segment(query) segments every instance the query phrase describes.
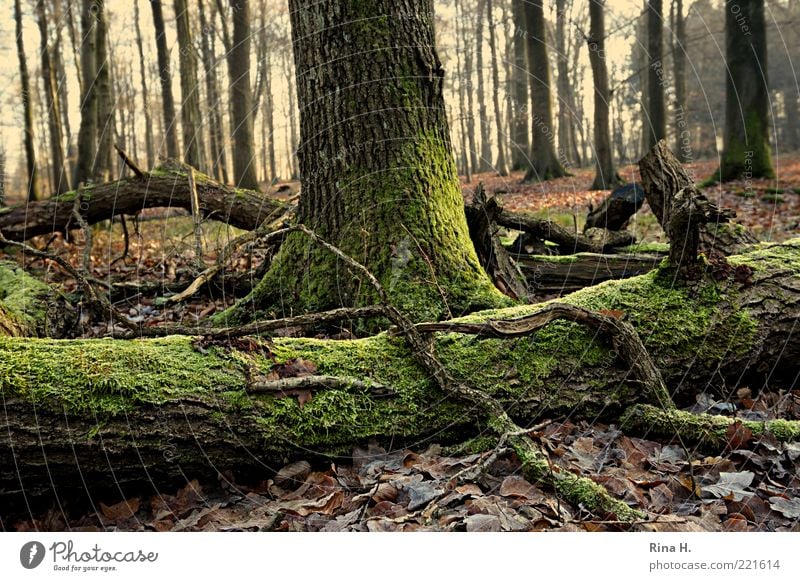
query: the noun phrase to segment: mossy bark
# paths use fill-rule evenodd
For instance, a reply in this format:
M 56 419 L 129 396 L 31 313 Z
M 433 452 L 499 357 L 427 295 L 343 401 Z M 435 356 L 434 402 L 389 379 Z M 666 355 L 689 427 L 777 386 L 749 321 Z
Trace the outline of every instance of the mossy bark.
M 324 0 L 320 2 L 291 2 L 291 11 L 301 117 L 301 144 L 299 154 L 303 185 L 297 220 L 368 268 L 378 278 L 397 307 L 419 319 L 433 319 L 505 303 L 481 268 L 469 238 L 459 184 L 453 158 L 443 97 L 443 70 L 434 46 L 432 5 L 425 0 L 382 0 L 374 2 Z M 283 314 L 373 303 L 375 290 L 359 281 L 336 257 L 298 232 L 288 236 L 270 271 L 249 297 L 226 315 L 230 323 L 253 319 L 254 311 L 267 310 Z
M 480 433 L 485 427 L 481 411 L 446 396 L 419 366 L 401 338 L 383 334 L 359 340 L 340 341 L 294 338 L 210 344 L 185 337 L 130 341 L 98 340 L 62 341 L 0 337 L 0 387 L 5 411 L 0 432 L 0 465 L 16 467 L 0 474 L 0 490 L 26 490 L 26 494 L 80 487 L 159 483 L 170 478 L 212 474 L 229 468 L 241 472 L 274 468 L 290 458 L 316 453 L 334 457 L 348 453 L 353 445 L 375 438 L 397 447 L 429 440 L 451 441 Z M 626 281 L 612 281 L 568 295 L 563 301 L 590 309 L 621 311 L 637 329 L 676 400 L 690 397 L 697 385 L 725 398 L 744 380 L 751 386 L 774 384 L 791 387 L 800 369 L 800 346 L 794 336 L 800 298 L 800 239 L 731 258 L 730 273 L 711 272 L 704 283 L 683 287 L 666 267 Z M 558 321 L 532 336 L 506 340 L 442 333 L 434 335 L 435 351 L 452 378 L 488 392 L 523 426 L 557 415 L 613 418 L 632 403 L 647 403 L 647 395 L 629 379 L 630 371 L 608 345 L 577 325 Z M 252 391 L 277 366 L 297 359 L 312 363 L 316 374 L 344 379 L 316 392 L 302 406 L 291 392 L 281 397 Z M 509 319 L 536 311 L 540 306 L 531 305 L 473 314 L 461 320 Z M 742 269 L 752 269 L 751 280 L 743 284 L 735 280 Z
M 72 323 L 74 318 L 73 310 L 62 296 L 47 285 L 27 274 L 14 263 L 0 261 L 0 336 L 21 337 L 45 337 L 53 335 L 61 336 Z

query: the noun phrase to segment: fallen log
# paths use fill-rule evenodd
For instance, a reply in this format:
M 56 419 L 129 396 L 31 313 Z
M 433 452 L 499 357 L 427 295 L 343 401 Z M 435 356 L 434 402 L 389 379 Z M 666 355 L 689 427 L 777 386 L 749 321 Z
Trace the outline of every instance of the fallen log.
M 231 468 L 238 473 L 264 473 L 289 459 L 316 453 L 331 459 L 348 454 L 354 445 L 374 438 L 396 447 L 433 438 L 443 441 L 461 440 L 482 430 L 483 411 L 446 396 L 419 365 L 402 338 L 384 334 L 357 340 L 337 341 L 296 338 L 207 340 L 179 337 L 139 340 L 56 340 L 0 337 L 0 388 L 5 410 L 0 422 L 0 465 L 13 468 L 0 472 L 0 515 L 36 497 L 140 489 L 187 477 L 208 476 Z M 758 388 L 767 382 L 791 389 L 800 372 L 800 342 L 796 340 L 796 323 L 800 310 L 800 243 L 800 238 L 729 258 L 730 264 L 691 284 L 676 281 L 674 269 L 663 266 L 643 276 L 601 284 L 569 295 L 563 302 L 627 319 L 639 333 L 675 400 L 689 399 L 696 385 L 726 398 L 741 381 Z M 553 323 L 531 336 L 503 339 L 444 332 L 433 333 L 435 353 L 452 378 L 492 395 L 522 427 L 556 415 L 615 418 L 632 403 L 653 403 L 630 376 L 630 368 L 607 342 L 582 327 L 563 321 Z M 333 379 L 325 389 L 298 389 L 277 393 L 262 389 L 265 379 L 316 376 Z M 540 304 L 470 315 L 456 322 L 514 319 L 538 311 Z M 307 386 L 327 383 L 319 379 L 296 383 Z
M 80 212 L 86 222 L 90 225 L 122 215 L 135 215 L 145 209 L 164 207 L 192 210 L 192 194 L 186 169 L 181 166 L 156 168 L 140 177 L 125 178 L 117 181 L 89 186 L 80 190 Z M 282 206 L 281 202 L 269 198 L 257 192 L 226 186 L 195 170 L 194 179 L 202 218 L 222 221 L 240 229 L 253 230 L 269 215 Z M 74 191 L 50 199 L 4 209 L 0 214 L 0 231 L 11 241 L 23 241 L 39 235 L 45 235 L 81 228 L 72 214 L 78 192 Z

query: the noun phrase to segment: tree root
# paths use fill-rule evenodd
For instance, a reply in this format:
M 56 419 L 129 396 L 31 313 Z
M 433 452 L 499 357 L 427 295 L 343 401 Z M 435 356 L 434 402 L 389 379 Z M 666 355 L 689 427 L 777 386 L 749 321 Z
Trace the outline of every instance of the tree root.
M 626 411 L 621 418 L 621 426 L 628 429 L 669 437 L 679 436 L 686 442 L 711 450 L 721 451 L 730 444 L 732 437 L 731 432 L 740 427 L 748 430 L 755 437 L 769 434 L 779 441 L 785 442 L 800 440 L 800 421 L 794 421 L 778 419 L 762 422 L 705 414 L 697 414 L 673 409 L 666 410 L 645 404 L 637 404 Z

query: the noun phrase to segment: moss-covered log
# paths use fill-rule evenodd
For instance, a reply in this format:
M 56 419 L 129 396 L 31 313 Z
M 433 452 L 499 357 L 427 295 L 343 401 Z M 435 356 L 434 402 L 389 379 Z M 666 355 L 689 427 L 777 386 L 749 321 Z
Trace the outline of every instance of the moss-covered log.
M 395 446 L 465 437 L 481 430 L 482 412 L 446 397 L 417 363 L 401 338 L 385 334 L 351 341 L 276 338 L 259 342 L 243 339 L 215 343 L 183 337 L 129 341 L 0 338 L 0 382 L 4 411 L 0 424 L 0 454 L 2 499 L 20 501 L 16 492 L 32 496 L 51 490 L 137 485 L 232 469 L 239 471 L 272 469 L 293 456 L 348 454 L 353 445 L 376 437 Z M 624 281 L 611 281 L 569 295 L 563 302 L 627 317 L 643 339 L 674 397 L 688 396 L 697 385 L 725 397 L 744 379 L 751 386 L 773 383 L 790 388 L 800 369 L 800 343 L 795 338 L 800 296 L 800 239 L 731 258 L 731 265 L 709 272 L 704 282 L 682 287 L 667 267 Z M 628 378 L 630 371 L 605 343 L 574 323 L 556 322 L 532 336 L 505 340 L 446 333 L 435 334 L 435 350 L 451 377 L 492 394 L 522 426 L 558 414 L 613 417 L 634 402 L 647 402 L 644 392 Z M 299 371 L 342 379 L 310 392 L 292 391 L 280 397 L 257 388 L 271 377 L 295 374 Z M 542 308 L 531 305 L 475 314 L 462 320 L 510 319 Z
M 79 211 L 89 225 L 124 214 L 134 215 L 148 208 L 164 207 L 179 208 L 192 211 L 191 192 L 185 167 L 177 166 L 158 168 L 142 176 L 123 179 L 113 182 L 95 185 L 82 189 Z M 246 230 L 253 230 L 268 216 L 278 209 L 281 203 L 256 192 L 226 186 L 195 170 L 195 181 L 201 212 L 205 218 L 212 218 Z M 40 235 L 80 228 L 73 215 L 77 192 L 69 192 L 50 199 L 0 210 L 0 230 L 11 241 L 21 241 Z

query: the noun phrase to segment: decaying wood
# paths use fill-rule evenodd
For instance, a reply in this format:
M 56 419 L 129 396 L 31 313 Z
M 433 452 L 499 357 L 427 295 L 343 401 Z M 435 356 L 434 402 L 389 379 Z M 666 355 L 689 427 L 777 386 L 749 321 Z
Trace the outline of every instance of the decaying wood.
M 540 219 L 527 215 L 503 211 L 496 218 L 496 223 L 510 229 L 531 233 L 539 239 L 551 241 L 559 245 L 562 254 L 569 254 L 577 252 L 588 252 L 601 253 L 617 247 L 630 245 L 636 240 L 631 233 L 625 231 L 615 232 L 603 229 L 591 229 L 581 235 L 571 231 L 549 220 Z
M 680 260 L 684 256 L 690 259 L 697 254 L 691 250 L 692 246 L 707 251 L 713 250 L 724 255 L 735 254 L 757 242 L 756 238 L 742 226 L 726 224 L 736 214 L 730 211 L 721 211 L 695 189 L 693 181 L 662 139 L 639 163 L 640 172 L 648 203 L 662 227 L 671 240 L 681 241 L 671 252 L 671 260 Z M 680 191 L 687 191 L 677 201 L 675 197 Z M 687 229 L 688 239 L 681 234 L 681 229 Z M 674 217 L 676 222 L 671 225 Z M 671 235 L 670 229 L 675 230 Z
M 181 208 L 190 212 L 192 207 L 190 184 L 185 171 L 180 165 L 175 168 L 161 168 L 145 174 L 142 178 L 134 177 L 88 187 L 81 190 L 82 202 L 81 214 L 89 225 L 123 214 L 134 215 L 145 209 L 158 207 Z M 196 171 L 195 180 L 201 215 L 206 219 L 215 219 L 245 230 L 253 230 L 282 203 L 255 192 L 233 188 L 220 183 Z M 79 228 L 72 215 L 76 192 L 71 192 L 64 195 L 41 201 L 5 209 L 0 215 L 0 228 L 9 240 L 22 241 L 39 235 Z

